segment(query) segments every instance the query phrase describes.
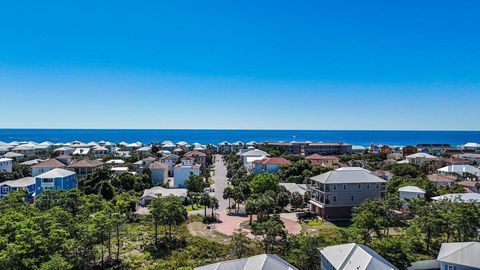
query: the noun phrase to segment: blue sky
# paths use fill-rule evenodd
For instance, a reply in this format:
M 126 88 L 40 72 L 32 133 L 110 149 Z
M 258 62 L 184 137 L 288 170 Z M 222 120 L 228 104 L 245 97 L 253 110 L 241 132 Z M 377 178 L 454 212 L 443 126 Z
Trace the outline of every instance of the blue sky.
M 480 1 L 280 1 L 271 1 L 87 1 L 2 1 L 0 12 L 0 92 L 2 111 L 10 113 L 0 119 L 0 127 L 91 128 L 206 128 L 277 129 L 365 129 L 478 130 L 480 109 L 480 38 L 478 34 Z

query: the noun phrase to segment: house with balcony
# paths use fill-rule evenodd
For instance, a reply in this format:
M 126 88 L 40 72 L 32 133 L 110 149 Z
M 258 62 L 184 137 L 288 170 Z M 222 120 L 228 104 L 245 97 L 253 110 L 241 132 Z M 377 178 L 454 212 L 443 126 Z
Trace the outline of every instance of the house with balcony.
M 169 176 L 173 176 L 174 172 L 174 167 L 176 164 L 179 158 L 177 155 L 172 154 L 168 154 L 160 158 L 159 162 L 166 164 L 168 167 L 168 172 Z
M 68 170 L 73 171 L 76 173 L 77 177 L 85 177 L 90 174 L 94 173 L 97 170 L 103 167 L 104 163 L 102 161 L 96 160 L 83 159 L 71 164 L 66 167 Z
M 32 173 L 31 171 L 31 173 L 33 177 L 44 173 L 57 168 L 65 168 L 66 166 L 65 164 L 58 160 L 54 158 L 50 158 L 52 159 L 49 159 L 31 166 Z
M 328 168 L 335 169 L 340 167 L 340 160 L 338 157 L 334 156 L 326 156 L 315 153 L 304 158 L 309 161 L 312 165 L 316 165 L 321 166 Z
M 19 190 L 25 190 L 27 193 L 26 200 L 30 200 L 33 196 L 35 191 L 35 178 L 33 177 L 25 177 L 20 179 L 14 180 L 5 181 L 1 183 L 0 184 L 0 199 L 4 197 L 10 193 L 11 192 Z
M 0 172 L 4 172 L 11 173 L 13 169 L 13 159 L 9 158 L 0 158 Z
M 206 164 L 206 157 L 208 156 L 204 153 L 199 151 L 194 150 L 192 151 L 187 152 L 184 156 L 185 157 L 193 158 L 195 163 L 200 164 L 203 166 L 207 165 Z
M 380 199 L 384 197 L 386 192 L 386 185 L 387 181 L 374 175 L 365 169 L 359 168 L 344 169 L 335 170 L 312 177 L 309 181 L 309 189 L 312 193 L 312 197 L 310 201 L 310 210 L 325 219 L 333 220 L 337 219 L 348 219 L 351 217 L 353 208 L 359 205 L 368 199 Z
M 35 179 L 35 196 L 39 197 L 39 195 L 46 190 L 68 190 L 72 189 L 77 188 L 77 184 L 76 173 L 71 171 L 59 168 L 56 168 L 36 176 Z
M 174 166 L 174 181 L 173 186 L 181 188 L 185 187 L 185 182 L 189 177 L 191 173 L 195 175 L 200 175 L 200 169 L 201 165 L 199 164 L 194 163 L 194 159 L 192 158 L 191 158 L 186 157 L 182 158 L 181 163 Z

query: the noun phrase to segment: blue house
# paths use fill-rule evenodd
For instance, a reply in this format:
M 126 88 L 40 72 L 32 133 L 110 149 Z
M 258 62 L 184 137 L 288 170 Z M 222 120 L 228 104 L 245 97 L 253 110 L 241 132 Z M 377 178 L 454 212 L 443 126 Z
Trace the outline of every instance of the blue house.
M 441 267 L 440 270 L 476 270 L 480 269 L 480 242 L 458 242 L 454 243 L 443 243 L 439 252 L 437 259 L 440 263 Z
M 38 197 L 43 191 L 48 190 L 68 190 L 73 189 L 77 187 L 76 173 L 71 171 L 66 170 L 64 169 L 56 168 L 35 177 L 35 181 L 36 187 L 35 192 Z
M 7 181 L 0 183 L 0 198 L 4 197 L 8 194 L 13 191 L 20 190 L 26 190 L 27 194 L 26 199 L 28 200 L 32 198 L 35 192 L 35 178 L 33 177 L 25 177 L 20 179 Z

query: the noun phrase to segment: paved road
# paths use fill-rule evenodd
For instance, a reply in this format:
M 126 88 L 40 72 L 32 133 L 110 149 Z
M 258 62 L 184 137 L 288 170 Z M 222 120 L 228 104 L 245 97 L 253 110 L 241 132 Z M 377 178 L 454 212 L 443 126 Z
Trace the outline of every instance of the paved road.
M 221 155 L 215 155 L 215 159 L 214 166 L 215 174 L 213 178 L 215 182 L 214 187 L 215 190 L 214 195 L 219 201 L 219 209 L 216 211 L 221 211 L 227 209 L 228 205 L 228 200 L 223 199 L 223 193 L 224 189 L 228 186 L 227 179 L 226 175 L 227 173 L 223 159 Z M 194 210 L 187 213 L 192 216 L 195 215 L 199 215 L 204 216 L 204 210 Z M 207 209 L 207 213 L 210 214 L 211 209 Z
M 215 197 L 218 199 L 219 203 L 219 211 L 226 209 L 228 206 L 228 200 L 223 199 L 223 193 L 224 189 L 228 186 L 227 179 L 226 175 L 227 173 L 223 159 L 221 155 L 215 155 L 215 159 L 214 166 L 215 174 L 213 178 L 215 182 L 214 186 L 215 188 Z

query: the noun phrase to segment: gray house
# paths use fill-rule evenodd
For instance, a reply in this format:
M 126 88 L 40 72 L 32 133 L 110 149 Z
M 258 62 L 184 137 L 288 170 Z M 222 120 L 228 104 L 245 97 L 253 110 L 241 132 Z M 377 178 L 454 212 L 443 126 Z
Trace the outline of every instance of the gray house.
M 351 217 L 352 208 L 361 204 L 367 199 L 378 199 L 383 198 L 386 191 L 386 185 L 387 181 L 372 174 L 367 170 L 360 168 L 344 168 L 335 170 L 310 178 L 309 189 L 312 193 L 312 197 L 310 201 L 310 210 L 325 219 L 347 219 Z

